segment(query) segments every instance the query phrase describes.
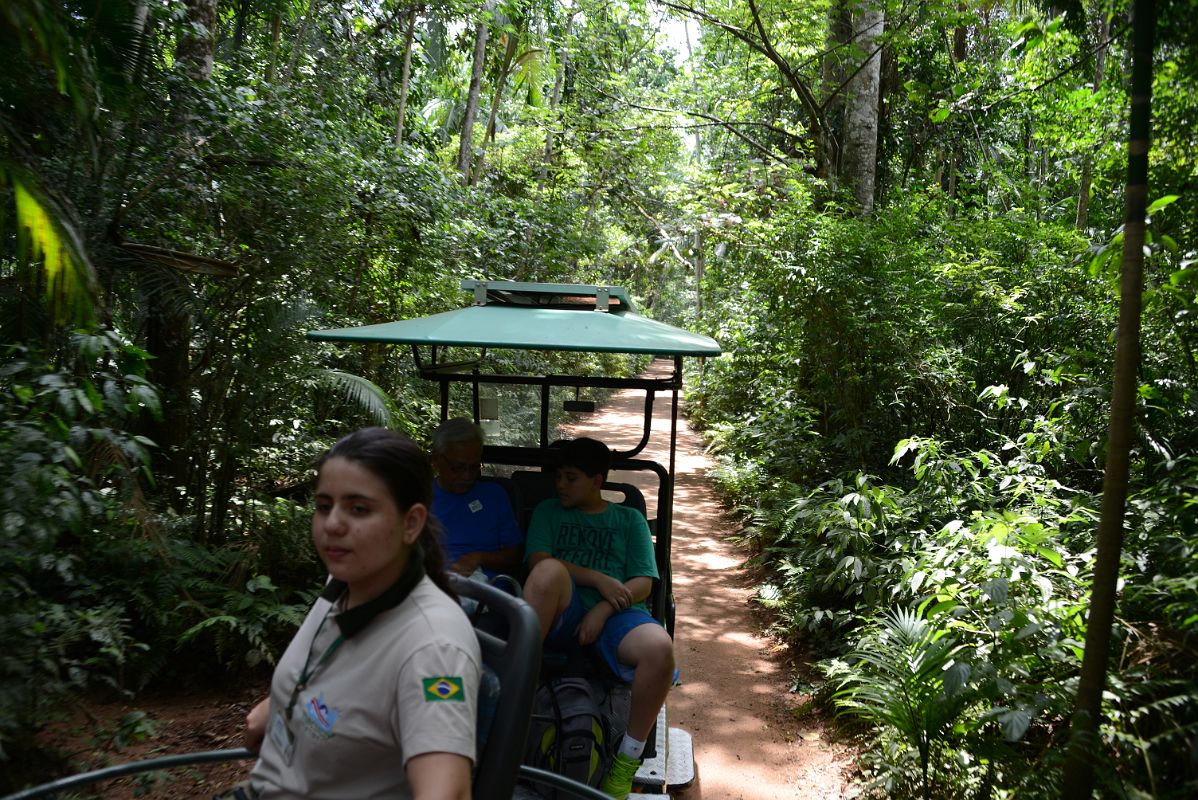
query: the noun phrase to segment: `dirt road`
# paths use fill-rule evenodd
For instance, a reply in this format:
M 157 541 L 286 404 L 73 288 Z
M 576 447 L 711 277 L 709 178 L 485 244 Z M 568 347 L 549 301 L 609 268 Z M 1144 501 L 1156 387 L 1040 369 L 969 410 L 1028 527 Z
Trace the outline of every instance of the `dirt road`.
M 668 701 L 671 726 L 680 726 L 692 734 L 700 781 L 682 796 L 687 800 L 731 800 L 832 799 L 845 797 L 846 756 L 827 742 L 818 724 L 797 721 L 790 711 L 796 704 L 783 660 L 769 639 L 762 637 L 750 604 L 751 587 L 740 566 L 744 558 L 725 538 L 734 526 L 724 515 L 706 474 L 710 467 L 701 438 L 681 419 L 676 457 L 677 476 L 674 506 L 673 568 L 677 606 L 675 653 L 682 674 Z M 569 435 L 598 437 L 616 449 L 628 449 L 640 439 L 643 427 L 644 392 L 628 391 L 616 395 L 587 421 L 569 426 Z M 654 410 L 653 434 L 646 455 L 664 464 L 668 463 L 670 408 L 668 398 L 659 398 Z M 669 364 L 656 361 L 649 374 L 662 374 Z M 655 495 L 645 492 L 654 517 Z M 630 480 L 627 474 L 615 476 L 615 480 Z

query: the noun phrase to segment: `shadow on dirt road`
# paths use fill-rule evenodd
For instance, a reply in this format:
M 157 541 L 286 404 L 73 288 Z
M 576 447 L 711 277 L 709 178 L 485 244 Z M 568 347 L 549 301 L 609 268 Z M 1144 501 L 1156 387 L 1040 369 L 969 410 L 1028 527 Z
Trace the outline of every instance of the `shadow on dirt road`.
M 668 701 L 670 726 L 682 727 L 693 735 L 699 783 L 680 796 L 687 800 L 724 800 L 837 799 L 845 797 L 847 755 L 827 741 L 819 724 L 796 721 L 790 710 L 797 705 L 782 657 L 771 640 L 761 635 L 751 604 L 752 587 L 741 566 L 744 558 L 725 538 L 735 527 L 724 515 L 707 475 L 710 466 L 702 439 L 681 419 L 676 454 L 677 481 L 674 503 L 673 566 L 677 607 L 675 652 L 681 675 Z M 567 435 L 599 437 L 615 449 L 629 449 L 640 439 L 643 428 L 644 392 L 629 390 L 615 395 L 587 420 L 570 425 Z M 670 403 L 667 396 L 655 402 L 652 439 L 644 455 L 665 464 L 669 457 Z M 651 366 L 647 374 L 668 374 L 668 363 L 659 361 Z M 653 517 L 656 490 L 646 493 Z M 632 481 L 626 473 L 614 475 L 613 480 Z

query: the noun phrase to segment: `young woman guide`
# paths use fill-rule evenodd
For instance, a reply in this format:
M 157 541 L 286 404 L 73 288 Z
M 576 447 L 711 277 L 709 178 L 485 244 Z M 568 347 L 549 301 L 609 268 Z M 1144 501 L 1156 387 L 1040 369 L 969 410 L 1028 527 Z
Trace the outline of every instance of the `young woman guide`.
M 475 749 L 476 703 L 481 661 L 475 633 L 444 582 L 441 549 L 428 519 L 433 487 L 430 465 L 423 451 L 403 435 L 375 427 L 354 433 L 337 442 L 320 461 L 312 528 L 313 542 L 331 578 L 274 671 L 270 696 L 247 716 L 247 747 L 261 749 L 250 779 L 249 797 L 363 800 L 370 798 L 469 798 Z

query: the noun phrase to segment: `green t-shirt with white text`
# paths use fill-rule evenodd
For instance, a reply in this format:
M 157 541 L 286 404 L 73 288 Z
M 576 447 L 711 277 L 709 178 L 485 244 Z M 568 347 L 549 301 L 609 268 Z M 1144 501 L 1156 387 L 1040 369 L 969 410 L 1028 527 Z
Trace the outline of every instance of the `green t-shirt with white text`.
M 573 508 L 564 508 L 556 498 L 543 501 L 535 509 L 526 537 L 526 556 L 538 552 L 545 552 L 557 559 L 600 572 L 623 582 L 635 577 L 659 578 L 652 541 L 646 520 L 637 510 L 609 502 L 605 511 L 592 514 Z M 601 600 L 600 592 L 590 587 L 579 586 L 579 595 L 588 610 Z M 635 607 L 647 610 L 643 602 Z

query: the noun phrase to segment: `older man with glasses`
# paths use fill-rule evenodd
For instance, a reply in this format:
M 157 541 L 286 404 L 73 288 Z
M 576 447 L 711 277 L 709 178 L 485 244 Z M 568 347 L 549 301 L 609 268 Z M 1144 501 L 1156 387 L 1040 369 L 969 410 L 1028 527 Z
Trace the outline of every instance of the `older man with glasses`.
M 466 418 L 452 418 L 442 423 L 433 434 L 432 463 L 437 475 L 434 485 L 433 515 L 440 521 L 445 530 L 446 557 L 451 569 L 461 574 L 486 579 L 501 574 L 517 576 L 522 568 L 523 538 L 506 490 L 497 483 L 479 480 L 484 437 L 482 428 Z

